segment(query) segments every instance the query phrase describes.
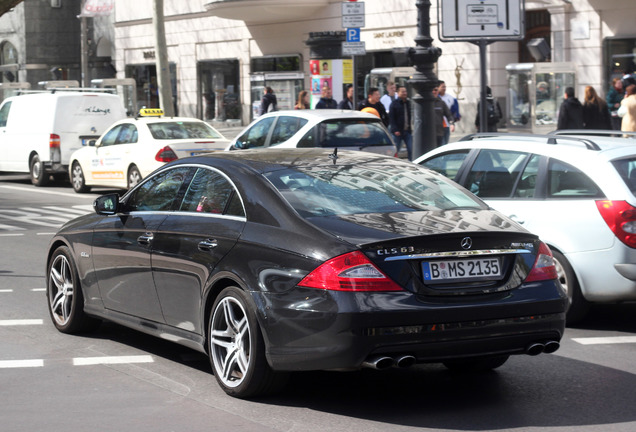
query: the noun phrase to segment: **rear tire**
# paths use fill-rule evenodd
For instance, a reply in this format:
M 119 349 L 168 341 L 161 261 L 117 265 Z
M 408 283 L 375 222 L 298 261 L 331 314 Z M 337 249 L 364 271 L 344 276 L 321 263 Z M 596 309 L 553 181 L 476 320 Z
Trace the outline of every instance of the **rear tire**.
M 63 333 L 74 334 L 93 331 L 99 326 L 100 321 L 85 314 L 84 309 L 84 299 L 75 264 L 69 248 L 65 246 L 61 246 L 53 253 L 48 264 L 47 297 L 51 319 L 56 328 Z
M 31 159 L 30 166 L 30 175 L 32 184 L 39 187 L 44 186 L 48 183 L 50 175 L 46 171 L 43 164 L 37 154 Z
M 86 185 L 84 176 L 83 171 L 79 163 L 77 161 L 73 163 L 71 173 L 71 180 L 73 188 L 76 193 L 84 193 L 89 192 L 91 188 Z
M 450 370 L 457 372 L 481 372 L 495 369 L 505 364 L 509 357 L 508 355 L 499 356 L 486 358 L 474 358 L 453 360 L 442 363 Z
M 244 291 L 236 287 L 228 287 L 220 293 L 214 304 L 208 327 L 209 351 L 210 360 L 216 380 L 225 393 L 231 396 L 239 398 L 245 398 L 269 394 L 281 389 L 286 382 L 287 374 L 273 372 L 268 364 L 265 355 L 265 344 L 255 315 Z
M 555 264 L 559 281 L 567 293 L 569 305 L 566 317 L 566 322 L 568 325 L 580 322 L 588 312 L 590 308 L 590 303 L 583 297 L 578 280 L 571 266 L 566 258 L 560 252 L 553 250 L 552 252 L 555 260 Z

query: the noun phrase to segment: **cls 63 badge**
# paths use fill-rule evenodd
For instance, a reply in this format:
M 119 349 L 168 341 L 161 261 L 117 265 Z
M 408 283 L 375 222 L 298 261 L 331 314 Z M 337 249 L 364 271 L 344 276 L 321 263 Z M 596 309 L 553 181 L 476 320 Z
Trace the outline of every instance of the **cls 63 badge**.
M 380 256 L 392 255 L 401 254 L 411 253 L 414 252 L 414 247 L 410 246 L 406 247 L 394 248 L 390 248 L 378 249 L 376 253 Z

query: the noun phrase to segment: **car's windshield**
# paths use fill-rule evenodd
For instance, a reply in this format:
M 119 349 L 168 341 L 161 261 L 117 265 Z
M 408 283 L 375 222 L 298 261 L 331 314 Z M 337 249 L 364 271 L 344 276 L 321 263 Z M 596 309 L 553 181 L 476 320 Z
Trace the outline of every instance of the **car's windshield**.
M 149 123 L 148 127 L 153 138 L 158 140 L 179 139 L 220 139 L 224 138 L 211 127 L 205 123 L 201 122 L 188 122 L 176 121 L 174 122 L 167 122 Z
M 343 215 L 367 213 L 383 213 L 428 210 L 447 210 L 460 208 L 485 209 L 484 205 L 444 177 L 416 165 L 368 163 L 364 165 L 350 165 L 314 166 L 281 170 L 264 174 L 268 178 L 298 213 L 305 217 Z
M 323 147 L 360 147 L 393 145 L 391 139 L 379 120 L 369 119 L 336 119 L 321 122 L 318 126 L 318 146 Z

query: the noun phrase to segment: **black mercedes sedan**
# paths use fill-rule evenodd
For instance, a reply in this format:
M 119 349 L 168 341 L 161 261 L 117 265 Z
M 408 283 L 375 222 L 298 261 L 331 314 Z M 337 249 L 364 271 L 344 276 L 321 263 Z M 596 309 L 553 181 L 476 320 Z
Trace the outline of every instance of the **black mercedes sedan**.
M 163 166 L 120 198 L 117 194 L 100 196 L 94 203 L 95 213 L 68 222 L 52 239 L 47 258 L 47 299 L 53 323 L 61 333 L 78 333 L 96 329 L 103 319 L 208 353 L 216 380 L 227 394 L 244 398 L 279 390 L 291 371 L 407 367 L 418 363 L 439 362 L 454 370 L 485 370 L 502 366 L 510 355 L 550 353 L 557 349 L 564 331 L 567 297 L 559 283 L 550 249 L 539 239 L 445 177 L 410 162 L 369 153 L 319 149 L 272 149 L 217 153 L 181 159 Z

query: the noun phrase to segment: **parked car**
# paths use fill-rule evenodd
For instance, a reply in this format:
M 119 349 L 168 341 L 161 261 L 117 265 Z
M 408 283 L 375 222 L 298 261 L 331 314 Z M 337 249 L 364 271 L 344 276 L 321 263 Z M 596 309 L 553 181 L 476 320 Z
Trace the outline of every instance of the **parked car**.
M 445 175 L 473 192 L 491 206 L 540 236 L 552 249 L 561 283 L 567 289 L 570 305 L 567 317 L 570 324 L 582 319 L 588 311 L 591 302 L 603 303 L 636 300 L 636 147 L 633 139 L 610 137 L 611 133 L 595 132 L 594 136 L 572 136 L 568 130 L 554 135 L 476 134 L 434 150 L 418 158 L 415 162 Z
M 120 98 L 113 94 L 54 89 L 50 90 L 10 97 L 4 100 L 0 107 L 0 171 L 29 173 L 33 184 L 40 186 L 46 185 L 52 175 L 63 177 L 68 173 L 69 159 L 72 153 L 90 140 L 98 138 L 106 129 L 116 121 L 126 118 L 126 113 Z
M 389 155 L 395 155 L 395 147 L 389 133 L 377 116 L 359 111 L 323 109 L 319 110 L 300 110 L 271 112 L 261 116 L 248 125 L 228 146 L 226 150 L 248 149 L 276 147 L 285 148 L 329 147 L 336 147 L 349 150 L 360 150 Z
M 157 168 L 172 160 L 217 150 L 223 150 L 229 142 L 221 133 L 202 120 L 182 117 L 162 117 L 163 111 L 156 109 L 143 109 L 141 117 L 125 119 L 115 123 L 97 140 L 89 141 L 86 146 L 71 154 L 69 174 L 74 190 L 79 193 L 88 192 L 93 185 L 126 189 L 132 187 Z
M 92 330 L 101 318 L 208 353 L 217 382 L 230 395 L 244 398 L 278 389 L 288 372 L 308 370 L 406 367 L 421 362 L 442 362 L 451 369 L 490 369 L 501 366 L 511 355 L 555 352 L 564 331 L 567 298 L 558 281 L 550 250 L 535 236 L 440 175 L 401 159 L 362 152 L 318 149 L 275 149 L 222 152 L 176 160 L 161 168 L 120 198 L 116 193 L 95 200 L 95 213 L 68 222 L 52 239 L 47 254 L 47 299 L 52 322 L 64 334 Z

